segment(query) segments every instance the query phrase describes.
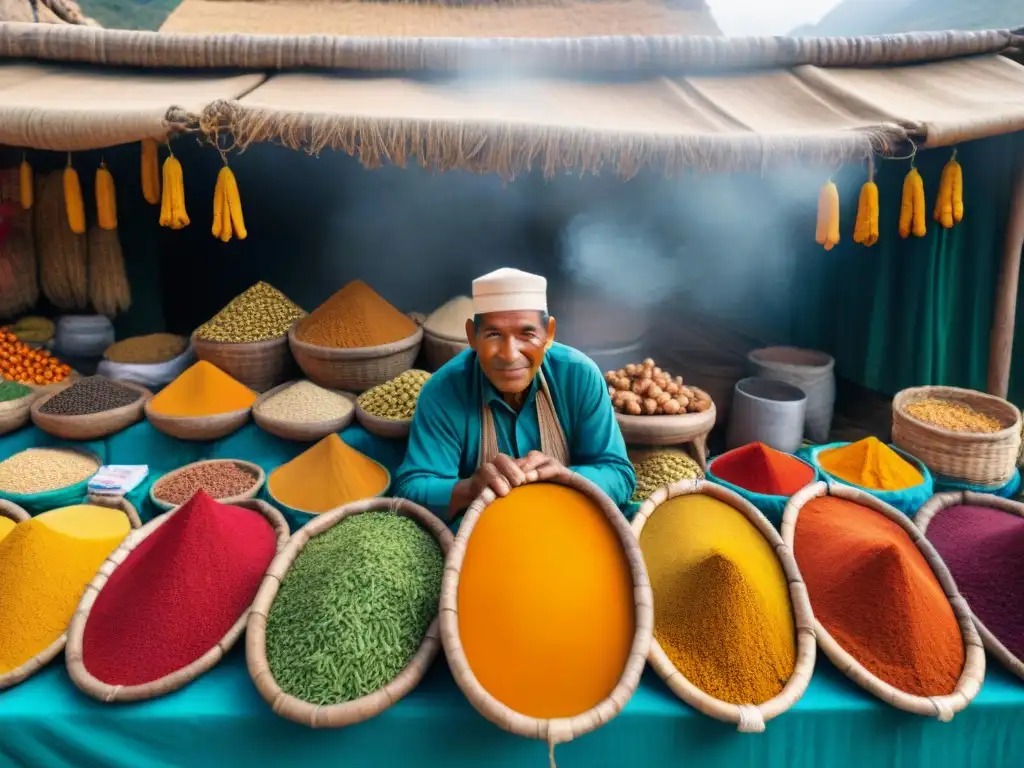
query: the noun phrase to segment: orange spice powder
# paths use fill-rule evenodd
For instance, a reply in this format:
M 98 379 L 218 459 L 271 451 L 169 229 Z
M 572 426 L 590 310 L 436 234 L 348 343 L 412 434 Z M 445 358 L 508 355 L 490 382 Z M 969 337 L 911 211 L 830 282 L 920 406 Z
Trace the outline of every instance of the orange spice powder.
M 416 332 L 416 324 L 408 317 L 385 300 L 363 281 L 355 280 L 345 286 L 299 323 L 295 332 L 298 340 L 312 345 L 335 348 L 362 348 L 394 343 L 407 338 Z
M 280 466 L 271 473 L 268 480 L 268 489 L 274 499 L 294 509 L 309 513 L 322 513 L 351 502 L 374 497 L 384 492 L 389 484 L 389 475 L 381 465 L 349 446 L 336 434 L 330 434 L 286 464 Z
M 258 397 L 256 393 L 211 363 L 201 360 L 186 370 L 152 399 L 149 404 L 150 409 L 160 414 L 173 417 L 196 417 L 217 415 L 246 409 L 252 406 Z

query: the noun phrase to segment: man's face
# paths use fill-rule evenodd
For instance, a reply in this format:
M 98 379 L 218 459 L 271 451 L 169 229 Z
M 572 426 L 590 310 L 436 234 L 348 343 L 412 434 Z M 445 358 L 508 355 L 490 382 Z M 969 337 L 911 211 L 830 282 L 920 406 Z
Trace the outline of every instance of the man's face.
M 527 390 L 542 363 L 545 353 L 554 339 L 555 321 L 551 316 L 544 325 L 541 312 L 535 311 L 517 311 L 485 314 L 481 316 L 478 328 L 472 320 L 467 321 L 467 336 L 471 346 L 477 354 L 483 371 L 492 384 L 503 394 L 517 394 Z

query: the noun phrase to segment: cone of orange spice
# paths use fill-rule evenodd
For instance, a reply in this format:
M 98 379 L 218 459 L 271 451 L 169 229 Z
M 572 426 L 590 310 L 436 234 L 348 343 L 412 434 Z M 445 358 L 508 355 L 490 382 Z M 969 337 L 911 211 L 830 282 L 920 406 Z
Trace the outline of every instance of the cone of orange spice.
M 24 343 L 6 327 L 0 327 L 0 372 L 5 380 L 14 381 L 26 384 L 45 385 L 61 382 L 71 374 L 71 368 L 45 350 L 34 348 Z

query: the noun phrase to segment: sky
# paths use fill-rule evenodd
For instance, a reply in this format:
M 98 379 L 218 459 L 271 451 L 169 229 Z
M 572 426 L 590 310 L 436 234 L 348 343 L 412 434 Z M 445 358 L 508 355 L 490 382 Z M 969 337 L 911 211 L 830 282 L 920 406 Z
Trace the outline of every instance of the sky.
M 834 6 L 838 4 L 838 0 L 773 0 L 769 2 L 762 0 L 707 0 L 714 16 L 725 35 L 784 35 L 798 25 L 815 22 Z

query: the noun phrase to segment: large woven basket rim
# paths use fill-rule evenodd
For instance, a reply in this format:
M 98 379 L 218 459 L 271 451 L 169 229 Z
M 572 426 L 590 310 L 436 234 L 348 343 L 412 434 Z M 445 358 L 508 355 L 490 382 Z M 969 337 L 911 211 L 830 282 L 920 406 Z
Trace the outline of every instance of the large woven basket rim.
M 180 505 L 172 503 L 157 496 L 156 489 L 164 481 L 194 467 L 211 464 L 230 463 L 240 466 L 243 470 L 252 474 L 254 478 L 254 484 L 248 491 L 228 497 L 215 499 L 220 503 L 230 505 L 256 497 L 266 481 L 266 473 L 260 465 L 246 460 L 235 458 L 202 459 L 179 467 L 167 473 L 155 481 L 151 486 L 148 495 L 153 504 L 164 511 L 169 511 Z
M 1024 504 L 990 494 L 967 491 L 954 491 L 936 494 L 923 505 L 915 517 L 914 522 L 926 538 L 929 525 L 940 513 L 954 506 L 967 505 L 987 507 L 1024 518 Z M 1018 677 L 1024 680 L 1024 660 L 1016 656 L 992 633 L 972 610 L 973 621 L 985 646 L 1005 668 Z
M 65 649 L 70 629 L 66 630 L 47 647 L 24 663 L 6 673 L 0 675 L 0 691 L 10 688 L 32 677 L 39 671 L 44 668 Z M 97 498 L 91 494 L 88 498 L 88 503 L 120 510 L 128 517 L 131 530 L 129 537 L 140 528 L 141 522 L 134 506 L 121 497 L 116 497 L 117 503 Z M 0 507 L 0 516 L 6 516 L 5 512 L 10 510 L 4 508 L 11 502 L 5 502 Z M 31 518 L 28 514 L 21 510 L 27 516 L 18 523 Z
M 267 400 L 292 386 L 308 379 L 292 379 L 275 386 L 261 394 L 252 406 L 252 418 L 260 428 L 283 439 L 297 439 L 295 435 L 303 435 L 302 440 L 308 439 L 305 435 L 322 432 L 321 438 L 331 433 L 340 432 L 355 419 L 355 404 L 357 396 L 346 391 L 321 387 L 344 397 L 353 404 L 353 408 L 343 417 L 336 419 L 327 419 L 314 422 L 299 422 L 268 416 L 260 412 L 260 406 Z
M 854 502 L 881 514 L 901 527 L 919 550 L 942 587 L 957 618 L 965 650 L 965 664 L 953 692 L 942 696 L 928 697 L 917 696 L 898 689 L 874 675 L 841 646 L 815 617 L 815 630 L 819 645 L 831 662 L 852 681 L 867 691 L 896 708 L 919 715 L 943 718 L 961 711 L 974 699 L 981 687 L 985 671 L 984 647 L 973 622 L 971 613 L 964 598 L 960 595 L 948 570 L 930 543 L 908 517 L 895 508 L 864 491 L 846 485 L 819 481 L 806 487 L 793 496 L 785 508 L 781 529 L 783 539 L 795 555 L 794 540 L 798 516 L 804 505 L 814 498 L 832 496 Z
M 385 498 L 393 480 L 391 471 L 383 464 L 375 459 L 360 451 L 360 453 L 367 459 L 378 465 L 384 471 L 386 475 L 387 482 L 382 491 L 369 499 L 354 501 L 334 509 L 339 509 L 366 501 L 374 500 Z M 302 514 L 309 515 L 318 518 L 334 510 L 329 510 L 322 512 L 309 511 L 298 508 L 279 500 L 277 500 L 270 488 L 270 478 L 273 474 L 273 470 L 267 477 L 266 486 L 266 492 L 271 501 L 280 506 Z
M 960 442 L 1000 442 L 1013 437 L 1020 438 L 1022 418 L 1020 410 L 1010 402 L 997 396 L 968 389 L 945 386 L 923 386 L 904 389 L 897 393 L 892 402 L 893 420 L 902 419 L 920 430 L 945 440 L 954 440 Z M 994 405 L 997 409 L 1009 412 L 1014 418 L 1013 423 L 997 432 L 989 433 L 958 432 L 924 422 L 905 412 L 903 407 L 919 400 L 934 397 L 942 399 L 943 395 L 963 402 L 980 401 Z
M 261 696 L 279 716 L 308 727 L 342 727 L 364 721 L 382 712 L 402 698 L 418 684 L 437 655 L 441 646 L 437 615 L 430 623 L 413 658 L 387 685 L 370 694 L 351 701 L 332 705 L 315 705 L 284 692 L 273 677 L 266 655 L 266 624 L 281 583 L 309 540 L 350 517 L 367 512 L 389 510 L 413 519 L 432 535 L 445 555 L 451 550 L 454 538 L 447 526 L 428 510 L 408 500 L 394 497 L 378 497 L 348 504 L 319 515 L 307 523 L 294 534 L 286 547 L 277 555 L 266 574 L 250 611 L 246 637 L 246 655 L 249 674 Z
M 19 505 L 5 499 L 0 499 L 0 517 L 4 517 L 17 523 L 30 519 L 30 514 Z
M 253 342 L 230 342 L 209 340 L 200 338 L 195 330 L 189 338 L 192 348 L 201 347 L 230 350 L 234 352 L 258 352 L 289 344 L 287 332 L 280 336 Z
M 30 411 L 32 423 L 42 431 L 60 438 L 77 439 L 96 439 L 116 433 L 142 419 L 146 405 L 153 396 L 153 392 L 145 386 L 129 381 L 120 381 L 104 377 L 111 383 L 139 392 L 141 396 L 130 404 L 92 414 L 69 415 L 44 413 L 40 410 L 51 399 L 65 390 L 58 390 L 41 395 L 31 405 Z M 98 425 L 95 429 L 87 429 L 88 425 L 94 422 Z
M 40 494 L 57 492 L 84 483 L 88 483 L 95 475 L 103 465 L 103 461 L 99 455 L 90 449 L 83 446 L 71 445 L 40 445 L 38 446 L 28 446 L 12 455 L 33 449 L 46 450 L 59 450 L 76 452 L 94 461 L 97 467 L 88 477 L 61 487 L 27 493 L 19 493 L 5 492 L 6 499 L 18 505 L 18 499 L 22 499 Z
M 421 343 L 424 332 L 423 327 L 416 323 L 416 329 L 411 335 L 399 341 L 387 344 L 368 347 L 352 348 L 336 348 L 319 346 L 299 340 L 296 335 L 297 322 L 288 330 L 288 339 L 293 348 L 297 348 L 302 353 L 317 359 L 334 361 L 339 363 L 364 361 L 382 358 L 409 350 Z
M 626 705 L 638 686 L 649 652 L 653 630 L 653 598 L 642 554 L 625 518 L 611 499 L 594 482 L 566 469 L 559 476 L 546 481 L 563 485 L 585 494 L 600 508 L 619 538 L 628 561 L 633 583 L 635 614 L 635 628 L 629 655 L 616 685 L 607 698 L 589 710 L 567 718 L 543 719 L 524 715 L 501 703 L 480 684 L 471 669 L 461 643 L 458 621 L 458 585 L 468 542 L 481 515 L 498 497 L 488 488 L 468 507 L 446 562 L 440 602 L 440 627 L 442 643 L 455 681 L 474 707 L 486 718 L 502 729 L 523 737 L 545 740 L 550 748 L 588 733 L 614 718 Z
M 140 701 L 158 697 L 182 688 L 215 666 L 229 651 L 244 631 L 251 606 L 247 608 L 218 643 L 193 662 L 154 681 L 142 684 L 125 686 L 108 684 L 97 679 L 86 669 L 83 658 L 83 642 L 85 630 L 93 605 L 110 577 L 137 546 L 179 510 L 180 506 L 155 518 L 132 534 L 112 553 L 88 587 L 72 619 L 67 635 L 66 663 L 69 676 L 79 690 L 97 700 L 106 703 L 117 701 Z M 276 533 L 276 552 L 280 552 L 288 541 L 289 529 L 284 516 L 269 503 L 256 499 L 239 501 L 233 505 L 259 512 Z
M 368 412 L 359 405 L 357 400 L 355 407 L 356 420 L 370 433 L 380 437 L 397 439 L 409 435 L 412 419 L 394 420 L 386 419 L 375 415 Z
M 804 694 L 812 676 L 816 659 L 816 632 L 807 589 L 802 579 L 793 554 L 773 525 L 753 504 L 731 489 L 704 479 L 684 480 L 659 488 L 640 507 L 633 519 L 631 527 L 638 541 L 647 522 L 662 504 L 671 499 L 687 495 L 706 495 L 728 504 L 741 513 L 770 545 L 786 576 L 796 637 L 795 662 L 792 673 L 781 691 L 775 696 L 759 704 L 735 705 L 712 696 L 691 682 L 672 663 L 656 638 L 651 641 L 650 665 L 673 692 L 697 710 L 716 719 L 739 725 L 741 731 L 761 732 L 766 722 L 789 710 Z
M 645 444 L 657 445 L 664 444 L 666 440 L 671 440 L 671 444 L 685 442 L 708 433 L 713 429 L 717 419 L 717 406 L 713 401 L 711 407 L 704 412 L 668 415 L 637 416 L 615 412 L 616 422 L 627 441 L 640 443 L 644 441 L 654 441 Z

